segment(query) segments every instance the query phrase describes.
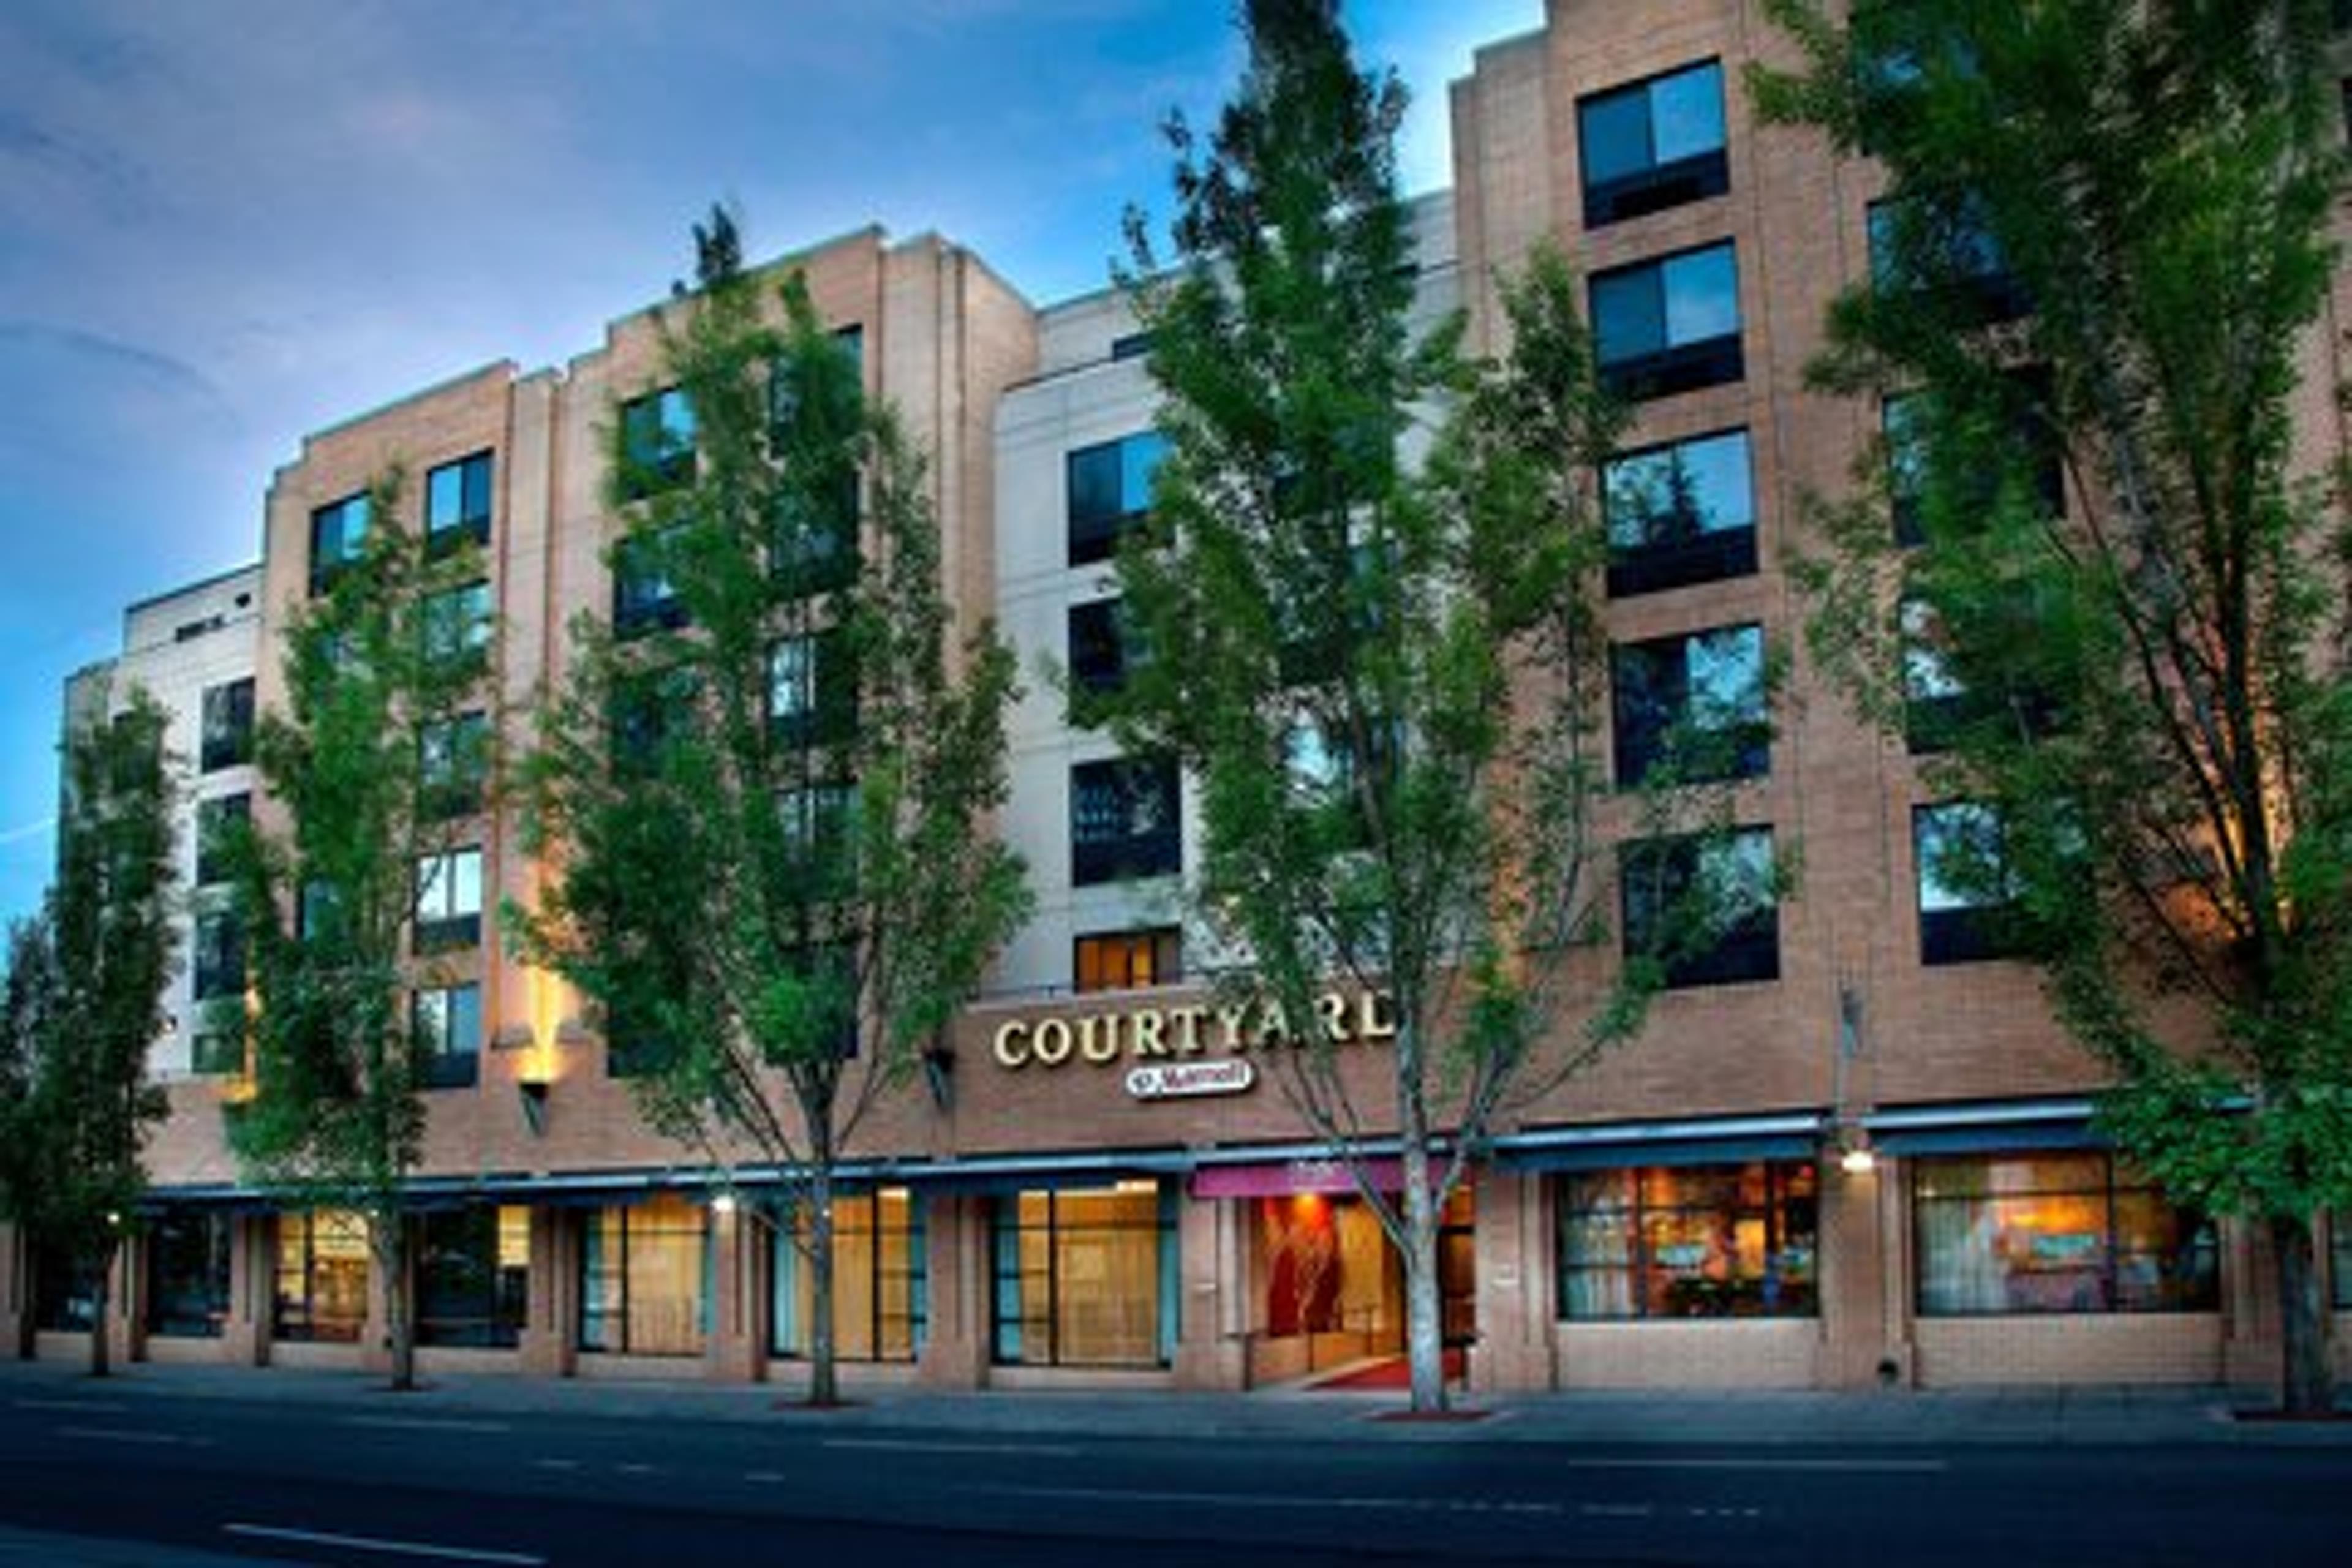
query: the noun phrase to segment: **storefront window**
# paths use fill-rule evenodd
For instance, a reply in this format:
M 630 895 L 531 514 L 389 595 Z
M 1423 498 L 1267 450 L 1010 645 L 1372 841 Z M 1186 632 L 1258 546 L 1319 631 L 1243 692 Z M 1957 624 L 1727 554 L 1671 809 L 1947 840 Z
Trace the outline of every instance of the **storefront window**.
M 1171 1363 L 1177 1331 L 1177 1258 L 1173 1192 L 1146 1179 L 1098 1189 L 1025 1192 L 997 1200 L 992 1222 L 993 1354 L 1000 1364 L 1160 1368 Z
M 68 1249 L 45 1242 L 37 1243 L 33 1258 L 35 1327 L 45 1331 L 88 1332 L 97 1321 L 97 1272 L 73 1257 Z
M 522 1206 L 482 1205 L 424 1215 L 417 1234 L 417 1342 L 425 1345 L 499 1348 L 516 1347 L 527 1312 L 530 1253 L 530 1210 Z
M 1562 1177 L 1559 1200 L 1559 1312 L 1568 1320 L 1806 1316 L 1816 1312 L 1817 1184 L 1815 1166 L 1806 1162 L 1752 1162 L 1741 1164 L 1612 1170 Z
M 226 1213 L 180 1210 L 160 1217 L 150 1229 L 147 1240 L 149 1283 L 146 1306 L 146 1329 L 157 1337 L 217 1338 L 221 1335 L 229 1307 L 231 1219 Z
M 661 1194 L 635 1206 L 599 1208 L 589 1215 L 582 1255 L 581 1349 L 645 1355 L 698 1355 L 703 1351 L 708 1327 L 710 1256 L 704 1210 L 680 1195 Z
M 2337 1211 L 2331 1218 L 2331 1250 L 2332 1301 L 2336 1310 L 2352 1310 L 2352 1211 Z
M 1914 1170 L 1914 1191 L 1918 1276 L 1918 1310 L 1924 1315 L 2011 1314 L 2213 1310 L 2219 1304 L 2216 1240 L 2210 1220 L 2169 1204 L 2160 1193 L 2100 1152 L 1920 1159 Z
M 366 1317 L 369 1278 L 369 1248 L 365 1218 L 351 1212 L 320 1210 L 278 1215 L 273 1337 L 280 1340 L 356 1342 L 362 1336 Z
M 908 1362 L 919 1355 L 928 1336 L 927 1248 L 921 1202 L 899 1187 L 875 1194 L 836 1197 L 833 1203 L 835 1243 L 833 1291 L 835 1354 L 845 1361 Z M 814 1268 L 803 1250 L 809 1222 L 803 1216 L 795 1224 L 798 1238 L 780 1227 L 774 1235 L 772 1352 L 783 1357 L 809 1355 L 814 1305 Z

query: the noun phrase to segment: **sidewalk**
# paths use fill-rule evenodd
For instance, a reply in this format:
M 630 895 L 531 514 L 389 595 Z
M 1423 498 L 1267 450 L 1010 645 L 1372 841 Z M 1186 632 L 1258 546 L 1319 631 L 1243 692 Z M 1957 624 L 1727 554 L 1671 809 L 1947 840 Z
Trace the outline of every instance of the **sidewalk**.
M 399 1409 L 404 1415 L 531 1415 L 808 1424 L 841 1430 L 882 1429 L 981 1435 L 1213 1439 L 1243 1436 L 1459 1443 L 1549 1443 L 1599 1446 L 1761 1446 L 2000 1445 L 2338 1447 L 2352 1451 L 2352 1421 L 2308 1424 L 2235 1419 L 2232 1410 L 2261 1408 L 2261 1397 L 2221 1388 L 2081 1387 L 1866 1392 L 1585 1392 L 1456 1396 L 1461 1408 L 1485 1413 L 1482 1419 L 1417 1423 L 1379 1419 L 1404 1409 L 1402 1394 L 1275 1389 L 1255 1393 L 950 1392 L 905 1388 L 852 1390 L 848 1407 L 818 1413 L 797 1405 L 788 1389 L 752 1384 L 537 1378 L 489 1373 L 439 1373 L 411 1395 L 390 1394 L 379 1376 L 290 1369 L 135 1364 L 99 1382 L 69 1363 L 0 1361 L 0 1400 L 133 1404 L 156 1399 L 210 1399 Z

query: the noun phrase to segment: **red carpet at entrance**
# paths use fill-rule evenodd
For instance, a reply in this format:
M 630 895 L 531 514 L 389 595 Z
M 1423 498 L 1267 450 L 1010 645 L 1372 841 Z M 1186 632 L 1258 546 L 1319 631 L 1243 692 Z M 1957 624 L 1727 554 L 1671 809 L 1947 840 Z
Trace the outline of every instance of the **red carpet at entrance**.
M 1402 1390 L 1410 1386 L 1410 1369 L 1408 1358 L 1400 1355 L 1364 1365 L 1333 1377 L 1315 1382 L 1308 1386 L 1318 1390 Z M 1463 1350 L 1450 1347 L 1443 1352 L 1443 1376 L 1448 1384 L 1458 1384 L 1465 1377 Z

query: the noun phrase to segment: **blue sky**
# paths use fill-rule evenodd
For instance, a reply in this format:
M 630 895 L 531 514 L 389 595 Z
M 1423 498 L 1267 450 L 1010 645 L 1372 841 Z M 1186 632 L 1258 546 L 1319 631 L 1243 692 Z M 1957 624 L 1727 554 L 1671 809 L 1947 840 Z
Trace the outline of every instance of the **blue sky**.
M 596 344 L 604 321 L 657 298 L 690 265 L 687 226 L 718 197 L 740 204 L 754 258 L 877 221 L 901 236 L 933 229 L 971 247 L 1037 302 L 1101 287 L 1127 201 L 1165 212 L 1167 157 L 1155 128 L 1168 108 L 1210 113 L 1236 73 L 1240 49 L 1222 0 L 9 0 L 0 7 L 0 917 L 35 909 L 52 859 L 58 687 L 68 671 L 117 647 L 124 604 L 253 558 L 269 472 L 296 455 L 302 434 L 488 361 L 548 365 Z M 1360 0 L 1346 11 L 1364 59 L 1395 66 L 1416 95 L 1402 155 L 1410 190 L 1448 181 L 1444 83 L 1468 69 L 1474 47 L 1540 26 L 1543 0 Z

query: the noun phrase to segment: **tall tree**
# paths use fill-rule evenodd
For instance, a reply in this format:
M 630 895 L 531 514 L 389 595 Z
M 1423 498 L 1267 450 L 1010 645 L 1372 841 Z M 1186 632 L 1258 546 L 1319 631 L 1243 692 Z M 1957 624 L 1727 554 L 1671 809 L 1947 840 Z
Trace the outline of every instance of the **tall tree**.
M 1013 656 L 983 623 L 956 648 L 926 469 L 890 411 L 866 402 L 858 357 L 819 321 L 797 273 L 775 289 L 737 268 L 732 226 L 719 213 L 700 240 L 699 289 L 671 317 L 666 366 L 691 418 L 663 425 L 658 396 L 624 408 L 614 435 L 611 500 L 625 530 L 609 555 L 617 581 L 614 625 L 582 618 L 572 679 L 543 714 L 541 747 L 526 769 L 534 827 L 560 868 L 541 909 L 518 921 L 529 951 L 601 1006 L 610 1051 L 635 1058 L 641 1100 L 656 1124 L 724 1166 L 746 1147 L 783 1173 L 793 1205 L 780 1221 L 811 1269 L 810 1402 L 837 1400 L 833 1283 L 835 1171 L 871 1106 L 939 1051 L 948 1022 L 1028 908 L 1021 862 L 985 830 L 1006 792 L 1003 717 L 1017 690 Z
M 145 1187 L 143 1147 L 149 1130 L 169 1109 L 148 1075 L 148 1053 L 164 1027 L 163 993 L 176 961 L 174 786 L 163 709 L 136 686 L 114 712 L 100 711 L 68 736 L 58 876 L 40 921 L 12 931 L 7 986 L 0 1024 L 7 1041 L 0 1071 L 7 1154 L 4 1198 L 47 1252 L 89 1290 L 92 1305 L 89 1370 L 96 1376 L 109 1372 L 108 1310 L 113 1265 Z
M 1505 295 L 1513 351 L 1504 363 L 1465 363 L 1456 322 L 1416 339 L 1407 213 L 1396 192 L 1393 143 L 1405 97 L 1393 77 L 1359 71 L 1331 0 L 1254 0 L 1243 7 L 1249 68 L 1206 142 L 1175 121 L 1175 258 L 1164 268 L 1134 213 L 1129 295 L 1148 329 L 1170 454 L 1157 474 L 1150 528 L 1124 542 L 1117 563 L 1126 623 L 1139 647 L 1109 716 L 1129 752 L 1174 756 L 1197 783 L 1205 834 L 1186 892 L 1193 921 L 1243 962 L 1224 982 L 1289 1022 L 1293 1047 L 1266 1059 L 1291 1103 L 1341 1157 L 1403 1263 L 1412 1405 L 1444 1405 L 1438 1230 L 1499 1111 L 1536 1097 L 1636 1029 L 1661 970 L 1653 953 L 1618 970 L 1571 962 L 1604 934 L 1615 880 L 1600 826 L 1611 779 L 1600 739 L 1610 647 L 1593 593 L 1607 542 L 1588 479 L 1617 430 L 1564 262 L 1543 254 Z M 1359 1079 L 1360 1057 L 1314 1023 L 1316 994 L 1335 978 L 1390 999 L 1394 1014 L 1392 1071 Z M 1409 468 L 1402 452 L 1441 402 L 1454 408 L 1424 468 Z M 1704 791 L 1685 791 L 1627 816 L 1657 826 L 1668 812 L 1700 817 Z M 1724 903 L 1719 886 L 1677 901 L 1676 920 Z M 1402 1152 L 1402 1190 L 1385 1190 L 1375 1155 Z
M 1803 50 L 1803 69 L 1754 79 L 1768 115 L 1823 127 L 1842 152 L 1877 157 L 1888 174 L 1873 279 L 1838 300 L 1813 381 L 1832 392 L 1897 398 L 1891 468 L 1867 464 L 1862 497 L 1820 509 L 1835 550 L 1814 566 L 1813 641 L 1870 712 L 1937 748 L 1927 776 L 1973 812 L 1936 873 L 2007 911 L 2008 940 L 2042 966 L 2058 1016 L 2114 1075 L 2103 1118 L 2125 1152 L 2178 1197 L 2262 1226 L 2277 1266 L 2287 1407 L 2325 1409 L 2332 1396 L 2312 1233 L 2315 1210 L 2352 1205 L 2352 694 L 2334 395 L 2315 344 L 2337 256 L 2328 236 L 2342 166 L 2319 0 L 2056 0 L 2011 6 L 1927 0 L 1859 9 L 1847 28 L 1809 0 L 1776 0 L 1771 10 Z M 1888 502 L 1924 543 L 1897 547 Z
M 268 808 L 230 845 L 253 1004 L 223 1003 L 252 1041 L 253 1096 L 231 1112 L 230 1142 L 246 1167 L 295 1205 L 347 1208 L 365 1217 L 372 1263 L 386 1305 L 392 1386 L 415 1386 L 415 1347 L 405 1181 L 421 1158 L 425 1116 L 421 1092 L 442 1040 L 439 1021 L 415 994 L 444 978 L 446 939 L 473 936 L 442 918 L 469 875 L 467 811 L 478 808 L 487 727 L 460 721 L 478 697 L 494 631 L 475 546 L 439 550 L 402 510 L 404 479 L 395 468 L 373 482 L 359 555 L 317 582 L 319 591 L 289 619 L 282 655 L 284 707 L 260 715 L 254 748 Z

